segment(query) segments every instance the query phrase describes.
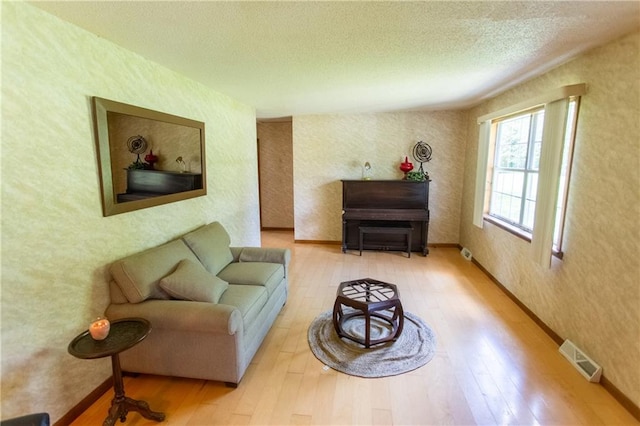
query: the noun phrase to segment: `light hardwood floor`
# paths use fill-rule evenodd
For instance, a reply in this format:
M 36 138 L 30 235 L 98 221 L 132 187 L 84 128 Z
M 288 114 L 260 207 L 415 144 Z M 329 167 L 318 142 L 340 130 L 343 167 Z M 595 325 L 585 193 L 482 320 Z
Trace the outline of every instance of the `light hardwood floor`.
M 263 233 L 263 246 L 290 247 L 292 251 L 289 299 L 237 389 L 227 388 L 220 382 L 143 375 L 125 378 L 126 396 L 147 401 L 152 409 L 166 413 L 165 425 L 444 425 L 538 425 L 591 425 L 640 424 L 600 385 L 588 383 L 560 354 L 557 345 L 478 268 L 466 260 L 453 248 L 432 248 L 428 258 L 415 253 L 409 258 L 398 252 L 383 253 L 366 251 L 361 258 L 356 251 L 342 254 L 338 245 L 294 244 L 292 232 L 271 231 Z M 356 378 L 325 368 L 309 350 L 306 333 L 311 320 L 320 313 L 332 308 L 337 285 L 342 281 L 367 277 L 397 283 L 405 310 L 422 317 L 437 334 L 437 351 L 434 359 L 421 368 L 403 375 L 377 379 Z M 81 415 L 72 425 L 99 425 L 104 420 L 113 395 L 110 390 Z M 134 413 L 129 414 L 126 425 L 156 425 Z

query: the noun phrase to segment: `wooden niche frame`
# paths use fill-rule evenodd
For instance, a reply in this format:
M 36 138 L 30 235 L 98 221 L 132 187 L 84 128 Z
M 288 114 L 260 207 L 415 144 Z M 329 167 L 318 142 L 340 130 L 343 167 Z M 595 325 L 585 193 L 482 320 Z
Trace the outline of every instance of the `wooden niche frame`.
M 205 126 L 202 122 L 97 97 L 92 97 L 92 102 L 103 211 L 104 217 L 180 201 L 206 195 Z M 190 177 L 195 183 L 188 189 L 180 188 L 167 191 L 132 194 L 129 188 L 129 166 L 137 160 L 136 154 L 130 152 L 127 145 L 128 138 L 141 135 L 147 141 L 148 149 L 139 156 L 141 162 L 151 150 L 159 159 L 148 175 L 172 180 L 177 178 Z

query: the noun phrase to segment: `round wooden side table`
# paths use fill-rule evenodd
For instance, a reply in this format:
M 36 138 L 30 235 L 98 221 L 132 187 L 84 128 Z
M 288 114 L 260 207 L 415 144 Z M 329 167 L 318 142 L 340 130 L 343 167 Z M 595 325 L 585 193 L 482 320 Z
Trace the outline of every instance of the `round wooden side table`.
M 126 318 L 111 322 L 109 335 L 103 340 L 94 340 L 88 330 L 75 337 L 68 346 L 68 352 L 75 357 L 82 359 L 94 359 L 111 356 L 114 388 L 114 397 L 107 417 L 102 426 L 113 426 L 118 419 L 122 422 L 126 422 L 126 416 L 129 411 L 135 411 L 141 414 L 145 418 L 159 422 L 165 420 L 165 414 L 151 411 L 148 404 L 144 401 L 135 400 L 125 396 L 122 374 L 119 358 L 120 353 L 132 347 L 144 339 L 152 329 L 148 320 L 141 318 Z

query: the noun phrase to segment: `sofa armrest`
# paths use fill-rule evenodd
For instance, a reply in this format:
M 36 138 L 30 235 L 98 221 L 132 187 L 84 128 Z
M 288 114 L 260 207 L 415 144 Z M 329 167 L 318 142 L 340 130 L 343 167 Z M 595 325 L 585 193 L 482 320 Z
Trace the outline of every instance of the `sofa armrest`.
M 215 333 L 232 335 L 238 332 L 243 326 L 241 314 L 237 308 L 229 305 L 177 300 L 147 300 L 140 303 L 110 304 L 104 314 L 111 320 L 134 317 L 140 317 L 149 320 L 153 329 L 155 327 L 164 329 L 179 330 L 194 332 Z
M 275 263 L 282 264 L 287 272 L 291 257 L 291 251 L 287 248 L 273 248 L 251 247 L 243 247 L 238 258 L 240 262 L 256 262 Z

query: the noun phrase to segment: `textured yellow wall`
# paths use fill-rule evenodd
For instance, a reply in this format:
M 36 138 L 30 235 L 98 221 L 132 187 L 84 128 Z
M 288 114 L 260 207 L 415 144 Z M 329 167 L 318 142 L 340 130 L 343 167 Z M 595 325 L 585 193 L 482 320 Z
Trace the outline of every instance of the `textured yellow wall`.
M 595 50 L 486 102 L 470 111 L 462 205 L 461 244 L 469 248 L 477 260 L 542 320 L 563 338 L 572 340 L 603 368 L 603 374 L 640 407 L 640 174 L 640 34 L 634 34 Z M 554 260 L 551 270 L 542 269 L 531 260 L 530 244 L 486 222 L 484 230 L 473 227 L 472 221 L 478 134 L 477 117 L 532 98 L 547 90 L 574 83 L 587 83 L 588 91 L 581 103 L 568 203 L 563 261 Z
M 295 239 L 303 240 L 341 241 L 342 235 L 341 211 L 342 207 L 341 179 L 362 179 L 362 165 L 367 161 L 371 163 L 374 179 L 400 179 L 404 176 L 398 167 L 407 155 L 417 171 L 419 165 L 411 157 L 413 146 L 420 140 L 429 143 L 433 150 L 432 160 L 424 165 L 430 176 L 430 210 L 429 243 L 458 243 L 466 126 L 466 113 L 453 111 L 435 112 L 402 112 L 371 114 L 299 116 L 293 118 L 295 226 Z
M 257 131 L 259 142 L 260 192 L 261 223 L 263 228 L 285 228 L 294 229 L 293 170 L 292 123 L 288 122 L 266 122 L 257 124 Z
M 48 411 L 54 422 L 111 375 L 110 359 L 78 360 L 67 353 L 68 342 L 87 327 L 89 320 L 103 312 L 109 301 L 105 266 L 115 259 L 164 242 L 205 223 L 218 219 L 229 230 L 233 245 L 260 245 L 259 227 L 255 109 L 230 99 L 23 2 L 2 2 L 2 249 L 1 352 L 2 419 L 34 411 Z M 105 218 L 102 214 L 90 102 L 91 95 L 102 97 L 206 122 L 208 196 Z

